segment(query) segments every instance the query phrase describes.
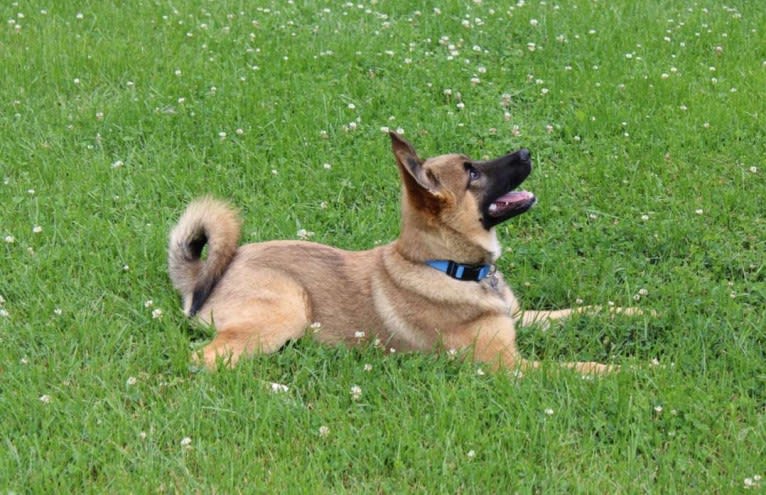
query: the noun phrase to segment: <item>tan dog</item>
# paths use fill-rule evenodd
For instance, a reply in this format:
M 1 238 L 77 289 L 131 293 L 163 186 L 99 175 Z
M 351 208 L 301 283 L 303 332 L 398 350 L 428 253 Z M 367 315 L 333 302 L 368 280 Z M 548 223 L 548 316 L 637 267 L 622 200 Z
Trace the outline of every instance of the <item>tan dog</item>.
M 300 338 L 312 327 L 319 342 L 353 344 L 373 339 L 393 351 L 420 351 L 473 349 L 474 359 L 499 367 L 536 367 L 539 363 L 522 360 L 515 347 L 515 326 L 564 317 L 582 309 L 522 313 L 517 300 L 493 265 L 501 253 L 494 226 L 529 209 L 537 201 L 531 193 L 515 190 L 531 172 L 530 154 L 525 148 L 492 161 L 474 161 L 463 155 L 451 154 L 421 160 L 411 145 L 398 135 L 390 133 L 402 183 L 401 236 L 392 243 L 368 251 L 350 252 L 319 244 L 297 241 L 274 241 L 238 246 L 241 220 L 231 208 L 216 200 L 205 197 L 190 204 L 169 237 L 169 273 L 174 286 L 182 294 L 184 312 L 216 327 L 217 335 L 204 349 L 202 359 L 209 368 L 222 358 L 232 365 L 245 354 L 275 352 L 289 340 Z M 604 372 L 610 367 L 594 362 L 566 363 L 582 373 Z M 206 260 L 200 259 L 205 245 L 209 248 Z

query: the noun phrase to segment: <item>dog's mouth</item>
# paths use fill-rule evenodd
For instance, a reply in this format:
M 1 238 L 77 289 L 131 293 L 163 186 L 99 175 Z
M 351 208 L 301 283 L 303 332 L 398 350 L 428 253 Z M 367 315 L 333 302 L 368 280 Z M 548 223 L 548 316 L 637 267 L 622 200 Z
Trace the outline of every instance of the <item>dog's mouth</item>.
M 529 210 L 536 203 L 537 199 L 531 192 L 523 191 L 511 191 L 501 196 L 490 203 L 487 209 L 487 214 L 491 217 L 506 220 L 523 213 Z
M 475 164 L 476 168 L 486 176 L 488 181 L 481 201 L 482 223 L 485 228 L 489 229 L 502 222 L 528 211 L 536 202 L 536 197 L 530 192 L 516 189 L 525 181 L 532 169 L 531 153 L 526 149 L 521 149 L 503 157 L 490 161 Z

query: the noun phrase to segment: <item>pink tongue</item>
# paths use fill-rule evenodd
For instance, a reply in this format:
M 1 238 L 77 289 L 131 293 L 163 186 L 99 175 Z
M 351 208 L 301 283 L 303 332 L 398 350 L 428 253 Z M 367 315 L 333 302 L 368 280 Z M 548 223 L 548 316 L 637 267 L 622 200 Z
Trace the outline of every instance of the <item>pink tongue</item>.
M 496 199 L 489 207 L 489 213 L 492 215 L 499 215 L 509 210 L 526 206 L 531 202 L 534 201 L 534 196 L 532 193 L 525 191 L 512 191 Z

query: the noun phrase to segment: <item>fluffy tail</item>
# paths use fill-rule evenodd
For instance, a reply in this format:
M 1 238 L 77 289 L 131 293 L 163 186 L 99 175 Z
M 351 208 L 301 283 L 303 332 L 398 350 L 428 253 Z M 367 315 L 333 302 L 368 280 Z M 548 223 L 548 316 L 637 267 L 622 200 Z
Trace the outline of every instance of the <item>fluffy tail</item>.
M 181 293 L 185 312 L 191 317 L 200 309 L 227 268 L 236 252 L 240 235 L 241 221 L 236 211 L 226 204 L 210 197 L 205 197 L 193 201 L 187 208 L 170 234 L 168 254 L 169 275 L 174 287 Z M 208 246 L 206 260 L 201 258 L 204 245 Z

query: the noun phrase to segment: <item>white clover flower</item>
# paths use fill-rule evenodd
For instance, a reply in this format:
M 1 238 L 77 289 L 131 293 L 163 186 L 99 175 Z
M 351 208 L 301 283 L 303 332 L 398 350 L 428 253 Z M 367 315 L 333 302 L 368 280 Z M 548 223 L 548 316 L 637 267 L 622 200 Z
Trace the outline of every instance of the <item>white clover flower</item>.
M 552 416 L 554 414 L 554 410 L 551 408 L 546 408 L 544 411 L 545 414 L 549 416 Z
M 326 170 L 328 170 L 332 169 L 332 165 L 329 163 L 325 163 L 324 162 L 323 167 Z
M 353 400 L 357 400 L 361 397 L 362 393 L 362 389 L 357 385 L 353 385 L 350 390 L 351 395 Z
M 45 404 L 46 404 L 50 403 L 52 399 L 50 395 L 44 394 L 39 397 L 39 401 Z
M 153 299 L 152 301 L 151 299 L 144 302 L 144 306 L 145 308 L 149 308 L 153 306 Z
M 15 242 L 15 237 L 11 235 L 8 235 L 4 237 L 4 242 L 11 244 Z
M 475 450 L 469 450 L 466 455 L 469 459 L 471 459 L 475 458 L 476 454 Z
M 305 229 L 299 229 L 296 234 L 298 238 L 302 240 L 306 240 L 313 236 L 314 236 L 314 232 L 308 231 Z
M 274 382 L 270 382 L 270 389 L 272 393 L 285 393 L 289 391 L 289 387 L 286 385 Z
M 137 379 L 133 376 L 131 376 L 127 378 L 126 383 L 127 386 L 131 386 L 136 384 L 137 383 Z
M 190 447 L 192 442 L 192 439 L 189 437 L 185 437 L 181 439 L 180 444 L 183 447 Z
M 373 368 L 371 364 L 366 364 L 363 366 L 363 370 L 366 372 L 368 372 L 372 371 L 372 367 Z
M 115 160 L 111 165 L 112 168 L 114 169 L 121 168 L 124 164 L 125 163 L 121 160 Z
M 5 318 L 9 317 L 9 313 L 6 309 L 2 308 L 0 308 L 0 317 Z
M 755 166 L 751 166 L 749 169 L 750 172 L 754 174 L 758 172 L 758 168 Z
M 363 331 L 357 331 L 354 333 L 354 337 L 357 339 L 361 339 L 365 337 L 365 332 Z
M 663 409 L 664 408 L 660 405 L 658 405 L 654 407 L 654 411 L 658 414 L 662 413 Z
M 329 427 L 322 425 L 324 426 L 320 426 L 318 432 L 320 437 L 326 437 L 329 435 L 330 431 Z
M 40 226 L 38 225 L 34 225 L 32 231 L 33 233 L 38 234 L 42 232 L 43 230 L 44 229 Z
M 152 318 L 155 319 L 159 319 L 163 316 L 163 312 L 161 309 L 157 308 L 152 311 Z

